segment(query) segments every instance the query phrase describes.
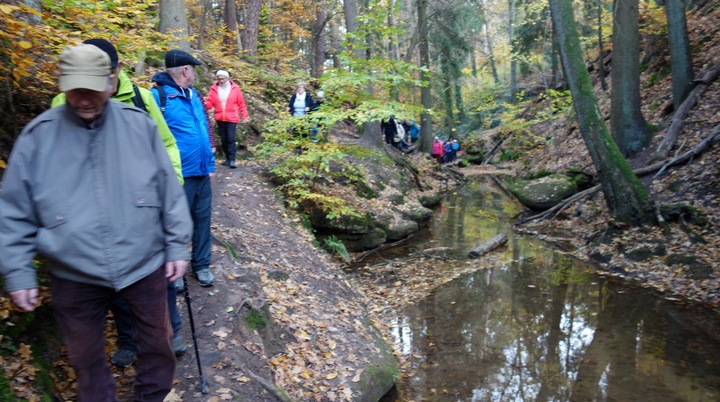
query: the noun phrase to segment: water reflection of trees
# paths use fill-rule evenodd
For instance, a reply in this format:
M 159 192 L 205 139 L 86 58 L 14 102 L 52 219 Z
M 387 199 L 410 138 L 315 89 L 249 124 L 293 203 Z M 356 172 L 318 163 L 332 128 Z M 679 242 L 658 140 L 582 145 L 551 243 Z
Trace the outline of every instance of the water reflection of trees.
M 510 236 L 508 248 L 492 253 L 501 261 L 494 268 L 463 276 L 438 289 L 419 304 L 401 313 L 394 334 L 409 363 L 413 376 L 400 386 L 404 400 L 445 401 L 531 401 L 720 400 L 720 327 L 715 316 L 699 315 L 681 310 L 665 301 L 591 277 L 587 268 L 535 240 L 513 236 L 507 222 L 513 211 L 512 203 L 497 190 L 488 189 L 486 182 L 473 183 L 445 201 L 445 213 L 436 218 L 431 228 L 435 244 L 454 247 L 464 256 L 466 248 L 503 230 Z M 447 268 L 442 264 L 458 264 L 438 261 L 437 270 Z
M 709 376 L 704 383 L 678 369 L 687 353 L 676 351 L 697 347 L 699 340 L 712 347 L 711 356 L 718 356 L 718 343 L 710 339 L 706 331 L 691 333 L 677 325 L 665 309 L 652 309 L 652 299 L 631 292 L 617 293 L 613 286 L 602 282 L 590 283 L 588 275 L 577 275 L 572 260 L 546 251 L 544 258 L 528 258 L 526 253 L 539 251 L 532 246 L 515 242 L 511 244 L 512 258 L 507 265 L 465 276 L 440 289 L 408 313 L 407 336 L 412 337 L 414 374 L 410 390 L 404 390 L 404 397 L 415 400 L 505 401 L 644 400 L 707 400 L 708 392 L 718 392 L 720 374 L 705 371 L 696 375 Z M 707 384 L 714 379 L 716 387 Z

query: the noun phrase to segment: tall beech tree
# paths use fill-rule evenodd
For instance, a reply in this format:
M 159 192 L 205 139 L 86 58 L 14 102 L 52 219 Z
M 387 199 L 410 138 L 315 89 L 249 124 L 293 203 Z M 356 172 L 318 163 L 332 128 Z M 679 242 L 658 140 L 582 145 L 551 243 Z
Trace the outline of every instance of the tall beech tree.
M 160 16 L 158 29 L 161 33 L 174 35 L 175 39 L 173 45 L 178 48 L 182 49 L 186 51 L 190 51 L 190 46 L 188 38 L 188 24 L 186 14 L 185 0 L 160 0 L 159 6 Z
M 234 53 L 238 50 L 241 50 L 242 45 L 239 34 L 237 20 L 237 8 L 235 0 L 225 0 L 225 3 L 223 13 L 223 19 L 227 29 L 227 35 L 224 39 L 225 44 L 228 48 L 229 53 Z
M 687 24 L 685 14 L 685 2 L 682 0 L 664 0 L 666 13 L 670 48 L 671 70 L 673 101 L 674 108 L 676 111 L 691 91 L 693 87 L 694 76 L 692 62 L 692 58 L 687 28 Z
M 650 134 L 640 108 L 641 103 L 640 94 L 640 81 L 638 4 L 638 0 L 615 0 L 613 15 L 613 45 L 610 124 L 612 136 L 623 155 L 628 156 L 641 150 L 648 143 Z
M 257 46 L 259 31 L 260 16 L 262 7 L 262 0 L 249 0 L 245 10 L 245 16 L 244 21 L 245 29 L 243 35 L 243 43 L 246 54 L 252 59 L 257 55 Z
M 595 165 L 600 183 L 612 215 L 619 220 L 636 224 L 645 224 L 653 222 L 653 216 L 649 207 L 649 198 L 648 193 L 634 173 L 613 140 L 604 123 L 593 90 L 590 76 L 586 67 L 570 0 L 549 0 L 552 18 L 557 35 L 564 72 L 572 94 L 573 103 L 581 134 Z
M 428 20 L 427 16 L 428 0 L 417 0 L 416 6 L 418 18 L 419 52 L 420 56 L 420 65 L 424 70 L 421 71 L 421 80 L 424 84 L 421 88 L 421 104 L 425 110 L 421 116 L 421 131 L 422 151 L 428 154 L 432 151 L 433 134 L 432 125 L 432 117 L 428 111 L 432 109 L 432 101 L 430 83 L 431 74 L 430 73 L 430 62 L 428 32 Z

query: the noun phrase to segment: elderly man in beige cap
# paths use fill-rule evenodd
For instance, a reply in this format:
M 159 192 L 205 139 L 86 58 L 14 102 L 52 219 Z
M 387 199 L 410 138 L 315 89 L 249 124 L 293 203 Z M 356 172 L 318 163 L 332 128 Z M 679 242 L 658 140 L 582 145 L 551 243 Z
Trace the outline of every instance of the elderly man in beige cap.
M 16 306 L 23 311 L 34 311 L 38 294 L 38 282 L 32 260 L 36 253 L 46 256 L 51 272 L 53 309 L 62 330 L 71 363 L 77 375 L 77 402 L 117 401 L 116 385 L 106 358 L 104 325 L 110 301 L 118 295 L 128 302 L 138 345 L 138 362 L 134 401 L 162 401 L 171 389 L 176 361 L 171 348 L 172 332 L 168 324 L 167 283 L 184 276 L 190 257 L 188 247 L 192 232 L 192 223 L 186 199 L 153 120 L 141 110 L 110 99 L 112 78 L 110 60 L 107 54 L 95 45 L 68 46 L 61 52 L 59 87 L 66 94 L 67 104 L 44 112 L 26 126 L 15 143 L 3 179 L 0 196 L 0 272 L 5 277 L 5 286 Z

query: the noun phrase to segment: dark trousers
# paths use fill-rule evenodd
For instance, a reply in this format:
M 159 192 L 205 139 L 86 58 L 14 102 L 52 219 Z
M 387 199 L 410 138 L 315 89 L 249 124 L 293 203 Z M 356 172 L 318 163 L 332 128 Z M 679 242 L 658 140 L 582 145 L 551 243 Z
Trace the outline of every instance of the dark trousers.
M 77 402 L 117 402 L 115 381 L 107 361 L 104 328 L 110 302 L 119 295 L 126 301 L 131 311 L 133 331 L 136 335 L 138 350 L 138 362 L 134 390 L 134 401 L 162 401 L 172 388 L 176 361 L 170 344 L 172 333 L 168 324 L 167 295 L 168 288 L 164 268 L 160 268 L 150 275 L 119 291 L 105 287 L 81 283 L 52 276 L 52 297 L 55 316 L 62 330 L 70 361 L 77 375 Z
M 186 195 L 194 226 L 193 230 L 192 249 L 192 271 L 196 272 L 203 269 L 208 269 L 211 261 L 211 212 L 212 196 L 210 180 L 209 176 L 184 177 L 184 188 Z
M 235 161 L 236 157 L 236 131 L 237 123 L 226 122 L 218 121 L 217 123 L 221 144 L 222 151 L 228 161 Z
M 132 320 L 129 307 L 122 298 L 118 296 L 111 302 L 110 307 L 114 317 L 118 334 L 116 343 L 118 349 L 131 351 L 137 354 L 137 345 L 132 330 Z M 168 309 L 170 321 L 174 338 L 182 327 L 182 321 L 177 306 L 176 301 L 177 295 L 172 282 L 168 282 Z

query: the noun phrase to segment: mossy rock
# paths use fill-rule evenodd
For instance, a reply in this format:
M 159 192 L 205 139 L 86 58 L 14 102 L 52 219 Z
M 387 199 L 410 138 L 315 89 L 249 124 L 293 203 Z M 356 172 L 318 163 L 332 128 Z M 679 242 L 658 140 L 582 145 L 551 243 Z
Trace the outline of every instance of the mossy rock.
M 409 220 L 401 219 L 391 223 L 388 227 L 386 233 L 386 237 L 388 241 L 390 241 L 402 239 L 419 230 L 419 226 L 417 222 Z
M 554 174 L 539 179 L 531 180 L 518 180 L 508 184 L 509 189 L 523 205 L 535 210 L 545 210 L 556 205 L 564 199 L 576 193 L 577 187 L 574 181 L 568 176 L 558 174 Z
M 369 250 L 378 246 L 386 242 L 387 240 L 387 234 L 382 228 L 374 228 L 364 233 L 346 234 L 339 234 L 335 235 L 345 244 L 347 250 L 351 252 L 355 252 Z

